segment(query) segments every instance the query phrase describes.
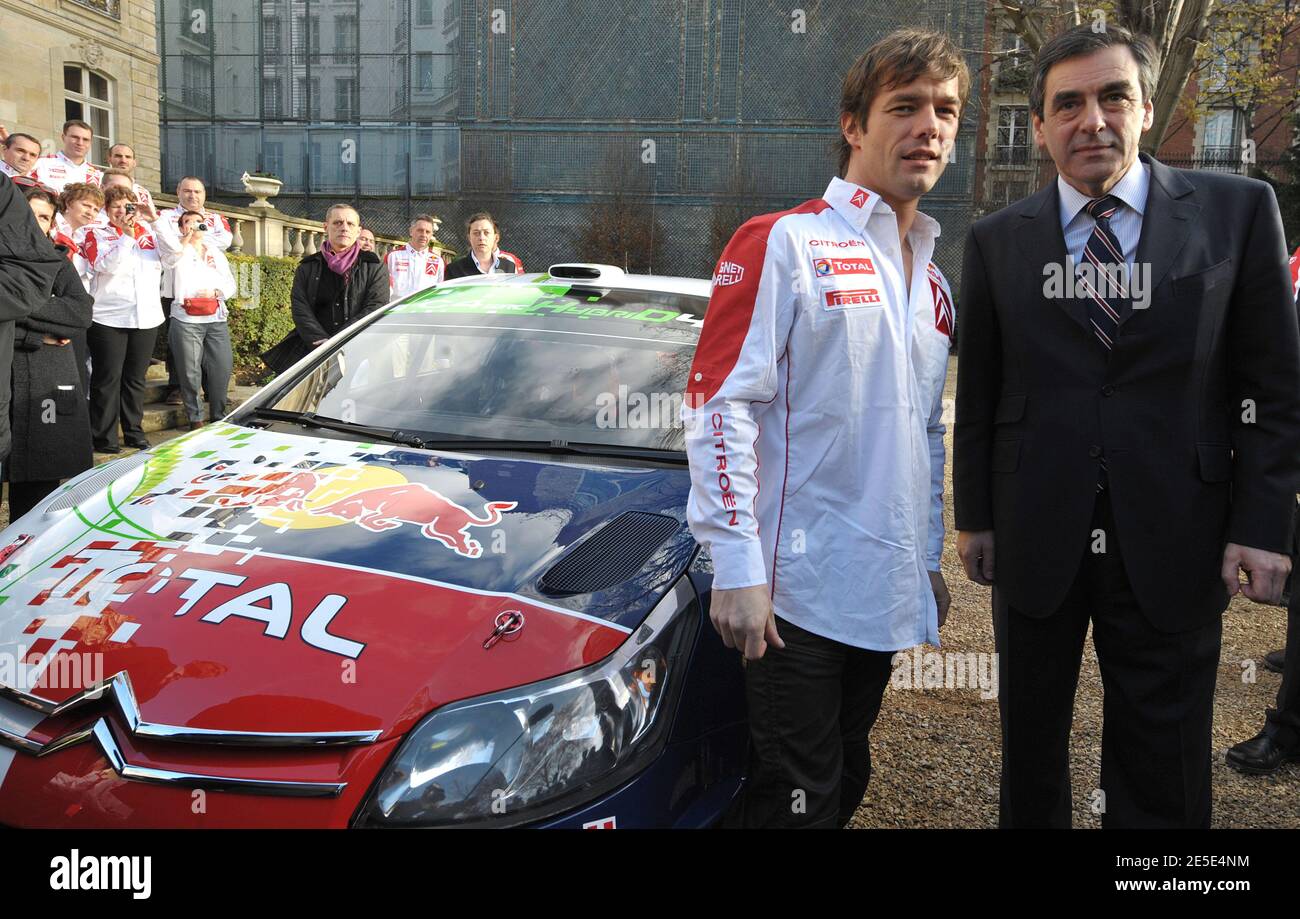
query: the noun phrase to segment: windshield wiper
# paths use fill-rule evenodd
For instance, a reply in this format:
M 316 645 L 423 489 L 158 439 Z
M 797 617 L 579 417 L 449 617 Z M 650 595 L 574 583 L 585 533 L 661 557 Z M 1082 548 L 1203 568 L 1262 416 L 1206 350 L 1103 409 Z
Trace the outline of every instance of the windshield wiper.
M 317 415 L 311 412 L 298 412 L 262 407 L 258 407 L 253 410 L 254 416 L 268 420 L 288 422 L 311 428 L 320 428 L 360 435 L 368 439 L 388 442 L 406 446 L 422 447 L 423 440 L 417 435 L 397 429 L 374 427 Z
M 297 424 L 310 428 L 323 428 L 362 436 L 372 440 L 388 442 L 420 449 L 458 451 L 463 450 L 487 450 L 507 452 L 523 452 L 647 459 L 680 464 L 688 463 L 684 451 L 659 448 L 577 442 L 560 439 L 544 440 L 517 440 L 467 437 L 463 438 L 448 438 L 444 435 L 370 426 L 317 415 L 311 412 L 297 412 L 259 407 L 252 410 L 255 417 Z
M 683 464 L 688 462 L 684 451 L 659 448 L 569 441 L 561 439 L 545 440 L 518 440 L 468 437 L 451 439 L 425 439 L 414 445 L 426 449 L 456 451 L 461 450 L 488 450 L 508 452 L 523 452 L 647 459 Z

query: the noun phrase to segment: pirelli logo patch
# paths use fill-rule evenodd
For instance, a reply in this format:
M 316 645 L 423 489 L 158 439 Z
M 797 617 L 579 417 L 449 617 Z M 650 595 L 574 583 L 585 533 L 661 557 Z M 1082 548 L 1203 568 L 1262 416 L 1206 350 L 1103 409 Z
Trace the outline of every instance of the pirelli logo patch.
M 852 290 L 831 290 L 825 292 L 826 309 L 842 309 L 851 307 L 877 305 L 881 303 L 881 298 L 877 289 L 856 289 Z
M 720 287 L 729 286 L 740 282 L 744 275 L 744 266 L 732 261 L 724 261 L 719 264 L 713 279 L 715 286 Z

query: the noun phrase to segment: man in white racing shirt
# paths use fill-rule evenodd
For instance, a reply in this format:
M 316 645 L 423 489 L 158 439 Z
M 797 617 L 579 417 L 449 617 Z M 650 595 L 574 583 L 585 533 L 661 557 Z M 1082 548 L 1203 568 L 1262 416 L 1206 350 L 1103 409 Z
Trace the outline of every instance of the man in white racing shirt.
M 751 773 L 741 815 L 746 826 L 844 827 L 863 798 L 870 774 L 869 730 L 877 717 L 895 651 L 937 641 L 950 599 L 941 574 L 943 447 L 942 398 L 954 313 L 949 285 L 932 261 L 939 224 L 917 210 L 918 200 L 938 182 L 951 152 L 970 78 L 960 50 L 939 33 L 905 29 L 881 39 L 858 60 L 845 79 L 841 104 L 840 172 L 822 197 L 786 212 L 757 217 L 740 228 L 722 254 L 690 378 L 683 413 L 692 478 L 688 515 L 693 534 L 710 549 L 715 570 L 710 617 L 726 645 L 744 652 L 752 750 Z

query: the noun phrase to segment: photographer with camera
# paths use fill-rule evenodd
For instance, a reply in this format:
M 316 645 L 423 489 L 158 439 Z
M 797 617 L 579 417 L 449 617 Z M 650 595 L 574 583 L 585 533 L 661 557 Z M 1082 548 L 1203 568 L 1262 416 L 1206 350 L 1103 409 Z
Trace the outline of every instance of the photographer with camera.
M 119 453 L 118 434 L 119 415 L 125 445 L 143 449 L 149 446 L 141 426 L 145 377 L 163 315 L 159 294 L 162 269 L 156 238 L 148 223 L 139 219 L 133 189 L 119 185 L 106 192 L 104 208 L 109 224 L 86 226 L 77 240 L 86 269 L 89 293 L 94 297 L 93 322 L 87 337 L 92 357 L 91 398 L 91 426 L 95 449 L 105 453 Z
M 227 220 L 219 214 L 206 208 L 206 187 L 203 181 L 195 176 L 186 176 L 181 178 L 176 187 L 177 206 L 163 210 L 154 224 L 155 231 L 161 236 L 178 239 L 180 234 L 179 220 L 187 212 L 197 212 L 209 228 L 203 237 L 205 245 L 224 252 L 232 245 L 233 233 Z M 165 403 L 176 405 L 184 404 L 173 356 L 168 348 L 167 366 L 168 374 L 168 388 L 165 397 Z M 164 269 L 162 285 L 162 305 L 167 316 L 162 334 L 170 344 L 170 310 L 174 296 L 173 283 L 173 272 Z
M 220 248 L 207 242 L 212 228 L 198 211 L 187 211 L 180 216 L 178 237 L 164 231 L 158 234 L 159 251 L 163 266 L 172 275 L 174 297 L 170 305 L 169 347 L 191 431 L 203 426 L 203 412 L 200 400 L 200 386 L 208 394 L 209 420 L 217 420 L 226 413 L 226 398 L 233 362 L 225 301 L 236 294 L 236 282 L 225 254 Z

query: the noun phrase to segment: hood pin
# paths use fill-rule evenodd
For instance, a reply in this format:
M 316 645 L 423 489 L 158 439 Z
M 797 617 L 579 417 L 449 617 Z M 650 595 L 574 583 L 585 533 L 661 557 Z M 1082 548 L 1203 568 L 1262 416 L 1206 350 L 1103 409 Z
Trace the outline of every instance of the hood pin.
M 517 610 L 502 611 L 496 618 L 494 631 L 482 644 L 483 649 L 491 649 L 500 639 L 512 640 L 523 627 L 525 621 L 523 613 Z

